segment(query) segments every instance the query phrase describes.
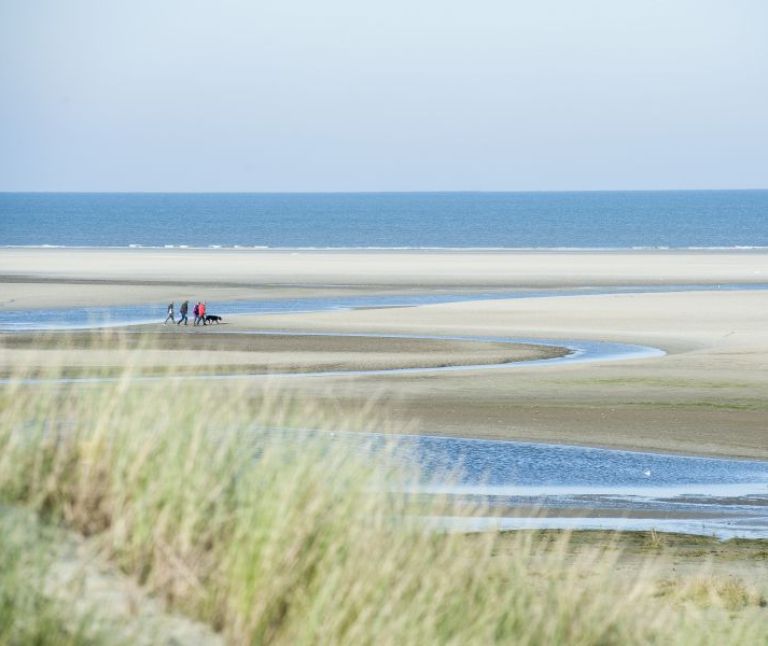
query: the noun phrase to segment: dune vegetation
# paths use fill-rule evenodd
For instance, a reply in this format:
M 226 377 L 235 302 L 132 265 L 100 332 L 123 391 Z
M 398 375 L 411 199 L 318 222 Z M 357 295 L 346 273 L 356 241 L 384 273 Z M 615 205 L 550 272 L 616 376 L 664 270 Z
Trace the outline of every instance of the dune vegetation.
M 120 574 L 170 611 L 204 625 L 227 643 L 426 644 L 437 643 L 606 644 L 661 643 L 732 644 L 765 643 L 768 621 L 763 593 L 744 584 L 694 579 L 688 584 L 666 584 L 652 553 L 634 577 L 619 576 L 615 567 L 618 551 L 591 546 L 574 550 L 567 533 L 554 537 L 537 532 L 465 534 L 437 531 L 423 517 L 483 513 L 449 499 L 415 500 L 404 491 L 420 477 L 405 450 L 393 443 L 349 441 L 343 430 L 391 432 L 375 405 L 341 418 L 330 408 L 282 395 L 276 387 L 244 381 L 213 382 L 172 378 L 140 382 L 128 367 L 118 379 L 100 383 L 31 383 L 20 373 L 3 385 L 0 395 L 0 501 L 3 506 L 0 641 L 7 643 L 63 643 L 90 643 L 121 634 L 107 625 L 97 602 L 82 614 L 46 597 L 46 572 L 53 557 L 47 530 L 80 536 Z M 24 540 L 12 540 L 20 524 L 28 524 Z M 52 640 L 26 638 L 36 630 Z

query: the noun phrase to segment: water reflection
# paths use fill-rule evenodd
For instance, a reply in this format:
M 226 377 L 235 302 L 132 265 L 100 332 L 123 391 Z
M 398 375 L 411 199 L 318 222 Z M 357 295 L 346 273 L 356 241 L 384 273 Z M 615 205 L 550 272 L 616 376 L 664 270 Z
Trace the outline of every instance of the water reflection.
M 411 437 L 400 440 L 409 453 L 416 456 L 425 478 L 413 491 L 421 495 L 447 495 L 485 506 L 487 518 L 441 519 L 444 526 L 469 531 L 496 528 L 621 529 L 671 531 L 730 537 L 768 538 L 768 462 L 732 460 L 529 443 L 426 437 Z M 451 473 L 450 482 L 444 478 L 444 473 Z

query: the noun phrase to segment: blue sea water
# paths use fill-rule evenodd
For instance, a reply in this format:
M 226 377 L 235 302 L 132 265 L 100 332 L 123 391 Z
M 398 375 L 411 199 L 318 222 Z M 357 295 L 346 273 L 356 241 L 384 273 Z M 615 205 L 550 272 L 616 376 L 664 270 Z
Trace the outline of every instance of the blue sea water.
M 220 194 L 0 193 L 0 246 L 77 246 L 110 247 L 146 246 L 317 248 L 668 248 L 768 247 L 768 190 L 730 191 L 443 193 Z
M 533 443 L 423 436 L 363 436 L 340 433 L 337 439 L 375 451 L 395 445 L 403 452 L 392 452 L 407 465 L 416 464 L 422 477 L 407 488 L 415 494 L 455 498 L 482 507 L 483 518 L 443 517 L 432 521 L 438 527 L 468 531 L 529 528 L 586 529 L 684 532 L 726 538 L 768 538 L 768 462 L 709 458 Z

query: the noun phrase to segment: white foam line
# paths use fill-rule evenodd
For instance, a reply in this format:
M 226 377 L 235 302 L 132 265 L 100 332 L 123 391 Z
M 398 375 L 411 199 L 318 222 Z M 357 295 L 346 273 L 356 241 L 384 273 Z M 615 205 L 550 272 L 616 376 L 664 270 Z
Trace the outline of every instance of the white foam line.
M 457 247 L 453 246 L 279 246 L 235 244 L 229 245 L 206 244 L 202 245 L 168 244 L 146 244 L 130 243 L 122 245 L 68 245 L 46 244 L 10 244 L 0 245 L 1 249 L 51 249 L 92 250 L 195 250 L 214 251 L 223 250 L 285 252 L 360 252 L 364 251 L 387 252 L 450 252 L 454 253 L 475 252 L 566 252 L 649 252 L 660 251 L 664 252 L 707 251 L 767 251 L 768 246 L 762 245 L 669 246 L 665 245 L 651 246 L 557 246 L 553 247 L 541 246 L 516 247 L 490 246 Z

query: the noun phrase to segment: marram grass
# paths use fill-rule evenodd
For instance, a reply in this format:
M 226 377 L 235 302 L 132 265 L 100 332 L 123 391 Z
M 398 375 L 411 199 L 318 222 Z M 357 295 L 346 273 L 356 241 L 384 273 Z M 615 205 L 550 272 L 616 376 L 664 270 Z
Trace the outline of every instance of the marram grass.
M 3 504 L 29 508 L 45 523 L 66 527 L 90 538 L 123 572 L 139 581 L 147 592 L 166 599 L 168 607 L 211 625 L 232 644 L 646 644 L 765 644 L 767 623 L 759 607 L 732 614 L 733 590 L 722 596 L 715 585 L 706 589 L 706 603 L 697 602 L 698 593 L 661 590 L 651 561 L 645 573 L 628 579 L 617 574 L 615 552 L 597 550 L 569 551 L 567 535 L 552 545 L 535 533 L 466 535 L 430 531 L 418 516 L 473 513 L 443 499 L 426 509 L 399 492 L 417 476 L 397 450 L 371 451 L 326 432 L 335 429 L 380 430 L 371 409 L 340 419 L 318 404 L 281 396 L 272 389 L 241 382 L 182 381 L 136 382 L 128 369 L 119 380 L 102 384 L 29 384 L 20 379 L 4 386 L 0 400 L 0 498 Z M 301 427 L 321 429 L 316 433 L 282 430 Z
M 46 577 L 53 550 L 49 533 L 26 514 L 6 509 L 0 511 L 0 644 L 51 646 L 75 646 L 79 644 L 95 644 L 126 643 L 122 640 L 108 641 L 102 628 L 96 625 L 88 613 L 74 613 L 73 604 L 54 598 L 46 592 Z

